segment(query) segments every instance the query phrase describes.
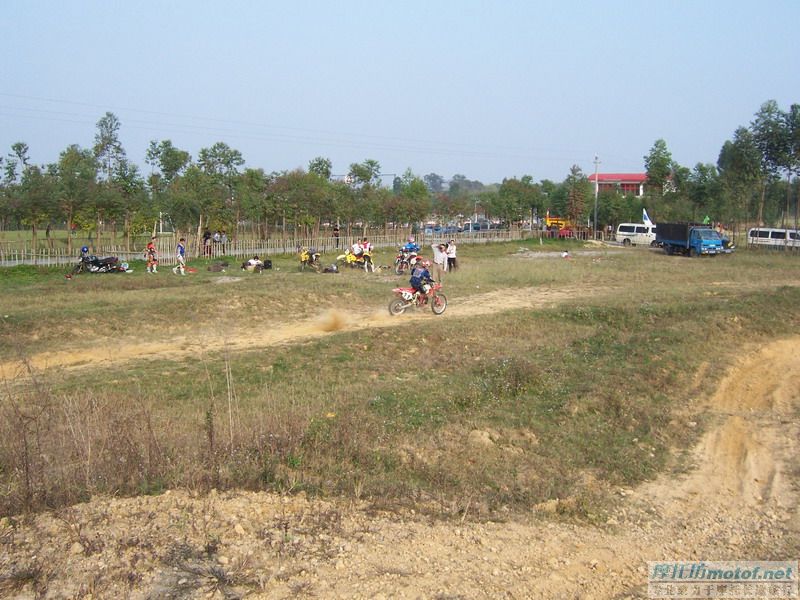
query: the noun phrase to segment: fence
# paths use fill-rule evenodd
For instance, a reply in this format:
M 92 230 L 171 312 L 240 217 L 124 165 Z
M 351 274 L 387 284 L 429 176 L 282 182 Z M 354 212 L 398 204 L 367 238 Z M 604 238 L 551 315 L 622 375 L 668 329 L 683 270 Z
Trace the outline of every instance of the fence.
M 300 247 L 314 248 L 326 255 L 339 255 L 363 236 L 341 236 L 337 239 L 331 236 L 309 237 L 299 237 L 289 236 L 264 240 L 250 239 L 231 240 L 225 243 L 214 243 L 204 248 L 196 236 L 188 235 L 186 239 L 186 253 L 189 260 L 198 258 L 217 259 L 224 257 L 247 258 L 257 255 L 261 257 L 296 253 Z M 69 254 L 66 248 L 52 248 L 41 246 L 34 250 L 22 242 L 2 242 L 0 246 L 0 266 L 7 267 L 26 264 L 30 265 L 53 266 L 72 264 L 78 260 L 77 250 Z M 489 242 L 512 241 L 535 237 L 552 237 L 548 231 L 504 230 L 495 229 L 451 234 L 436 233 L 432 234 L 419 233 L 415 235 L 416 241 L 423 249 L 435 243 L 443 243 L 453 238 L 459 244 L 484 244 Z M 90 248 L 90 252 L 98 256 L 115 256 L 125 263 L 144 259 L 143 249 L 131 251 L 120 245 L 110 244 L 101 244 Z M 171 236 L 158 238 L 156 242 L 160 264 L 174 264 L 177 240 Z M 406 235 L 400 231 L 396 233 L 367 236 L 375 248 L 395 248 L 406 241 Z M 578 232 L 576 236 L 586 240 L 586 232 Z

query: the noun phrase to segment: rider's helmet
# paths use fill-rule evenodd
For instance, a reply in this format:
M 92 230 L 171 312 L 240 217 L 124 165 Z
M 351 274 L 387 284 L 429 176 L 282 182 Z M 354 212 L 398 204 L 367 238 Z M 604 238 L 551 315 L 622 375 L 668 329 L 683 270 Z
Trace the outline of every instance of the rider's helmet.
M 409 236 L 407 241 L 410 243 L 414 243 L 415 239 L 414 236 Z
M 81 252 L 84 253 L 88 253 L 89 249 L 87 246 L 82 246 L 81 248 Z

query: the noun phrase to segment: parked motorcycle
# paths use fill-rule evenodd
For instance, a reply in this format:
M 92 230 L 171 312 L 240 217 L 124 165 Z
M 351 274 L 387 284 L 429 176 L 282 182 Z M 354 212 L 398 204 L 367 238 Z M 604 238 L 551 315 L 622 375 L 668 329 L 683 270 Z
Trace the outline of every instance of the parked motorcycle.
M 299 254 L 300 266 L 300 270 L 303 271 L 307 268 L 310 268 L 316 272 L 320 272 L 322 268 L 320 262 L 321 253 L 312 248 L 313 249 L 302 248 Z
M 347 249 L 344 254 L 337 256 L 337 263 L 344 266 L 348 266 L 352 268 L 362 268 L 368 272 L 375 272 L 375 267 L 372 260 L 371 252 L 367 250 L 358 255 L 353 254 L 351 250 Z
M 391 300 L 388 307 L 391 315 L 401 315 L 406 309 L 413 308 L 422 308 L 430 304 L 432 312 L 438 316 L 445 312 L 447 305 L 447 299 L 444 293 L 441 292 L 442 286 L 439 282 L 435 282 L 429 285 L 426 293 L 417 292 L 413 287 L 400 287 L 392 289 L 396 296 Z
M 122 262 L 116 257 L 111 257 L 99 258 L 93 255 L 83 255 L 78 264 L 74 266 L 72 270 L 67 276 L 68 277 L 82 273 L 122 273 L 132 271 L 126 262 Z
M 395 260 L 395 272 L 397 275 L 401 275 L 411 268 L 412 262 L 416 257 L 418 253 L 407 251 L 402 246 L 399 250 Z

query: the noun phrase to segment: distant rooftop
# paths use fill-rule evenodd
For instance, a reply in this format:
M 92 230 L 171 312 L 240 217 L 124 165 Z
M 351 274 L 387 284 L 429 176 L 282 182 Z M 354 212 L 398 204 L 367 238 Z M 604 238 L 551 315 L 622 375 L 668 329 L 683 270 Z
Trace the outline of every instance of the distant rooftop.
M 647 179 L 646 173 L 597 173 L 597 181 L 604 183 L 644 183 Z M 595 182 L 595 174 L 593 173 L 588 176 L 588 180 L 591 182 Z

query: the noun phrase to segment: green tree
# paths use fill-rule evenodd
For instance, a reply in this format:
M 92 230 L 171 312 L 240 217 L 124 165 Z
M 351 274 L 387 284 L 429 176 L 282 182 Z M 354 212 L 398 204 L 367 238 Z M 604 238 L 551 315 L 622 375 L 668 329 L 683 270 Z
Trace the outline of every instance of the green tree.
M 124 159 L 119 163 L 112 179 L 111 190 L 113 203 L 108 213 L 113 217 L 115 224 L 117 219 L 122 219 L 126 242 L 126 250 L 131 251 L 133 235 L 147 231 L 146 218 L 150 216 L 147 210 L 147 205 L 144 180 L 140 174 L 138 166 Z
M 23 170 L 19 191 L 18 217 L 21 223 L 31 228 L 32 242 L 32 250 L 36 252 L 38 232 L 42 224 L 50 221 L 56 213 L 56 182 L 51 172 L 46 172 L 36 166 L 29 165 Z
M 716 220 L 728 220 L 723 213 L 723 208 L 720 201 L 720 183 L 716 167 L 712 164 L 697 163 L 686 179 L 686 193 L 693 207 L 693 213 L 703 217 L 709 215 Z
M 330 159 L 319 156 L 311 160 L 308 167 L 308 172 L 312 173 L 325 180 L 330 180 L 332 172 L 332 163 Z
M 454 174 L 450 181 L 448 190 L 451 195 L 468 195 L 481 192 L 485 186 L 480 181 L 467 179 L 463 174 Z
M 662 193 L 671 175 L 673 161 L 672 156 L 667 147 L 666 142 L 662 139 L 657 139 L 649 153 L 644 158 L 645 166 L 647 177 L 647 184 L 658 190 Z
M 187 151 L 181 150 L 174 146 L 171 140 L 164 140 L 160 142 L 151 141 L 147 151 L 145 160 L 151 167 L 159 169 L 162 181 L 168 186 L 176 177 L 183 173 L 191 162 L 191 156 Z
M 615 190 L 604 190 L 599 192 L 598 197 L 598 223 L 614 225 L 625 222 L 639 222 L 642 215 L 642 207 L 641 202 L 631 195 L 626 196 Z
M 586 201 L 590 193 L 590 185 L 587 178 L 578 165 L 573 165 L 570 170 L 570 174 L 565 181 L 565 185 L 568 191 L 567 202 L 567 215 L 572 223 L 576 226 L 580 226 L 585 215 Z
M 544 209 L 544 198 L 539 185 L 535 184 L 531 176 L 526 175 L 519 179 L 504 179 L 498 191 L 502 206 L 499 214 L 504 220 L 511 221 L 521 220 Z
M 396 178 L 397 184 L 394 196 L 388 199 L 384 211 L 383 220 L 402 223 L 417 222 L 423 220 L 431 211 L 432 207 L 429 189 L 424 180 L 413 174 L 411 170 L 407 169 L 403 176 Z
M 380 181 L 381 167 L 378 161 L 372 159 L 368 159 L 361 163 L 352 163 L 349 169 L 348 176 L 352 186 L 357 187 L 369 186 L 376 187 L 380 185 Z
M 234 225 L 234 240 L 238 235 L 241 211 L 241 206 L 234 193 L 237 179 L 239 175 L 239 169 L 245 162 L 240 152 L 231 148 L 223 142 L 218 142 L 209 148 L 202 148 L 198 155 L 198 163 L 203 172 L 225 190 L 220 190 L 224 197 L 223 204 L 227 210 L 224 218 L 227 223 Z
M 726 141 L 721 150 L 717 163 L 721 187 L 726 198 L 727 211 L 737 220 L 746 220 L 750 218 L 750 202 L 756 189 L 760 186 L 761 178 L 761 153 L 750 130 L 740 126 L 734 133 L 733 140 Z
M 761 200 L 759 204 L 758 217 L 759 224 L 764 220 L 764 210 L 768 183 L 779 177 L 780 173 L 790 165 L 791 141 L 791 134 L 787 125 L 788 120 L 786 114 L 782 112 L 774 100 L 770 100 L 762 104 L 750 126 L 754 141 L 761 153 L 761 169 L 762 175 Z
M 436 194 L 441 193 L 444 189 L 444 178 L 436 173 L 430 173 L 422 177 L 429 190 L 432 194 Z
M 795 183 L 797 183 L 797 174 L 800 173 L 800 104 L 792 104 L 785 116 L 786 120 L 786 126 L 788 130 L 789 146 L 787 154 L 787 178 L 790 183 L 787 187 L 786 215 L 792 214 L 790 204 L 790 200 L 794 191 L 793 227 L 797 230 L 800 217 L 798 210 L 800 206 L 797 194 L 796 186 L 791 185 L 792 175 L 795 175 Z
M 61 217 L 65 219 L 69 231 L 71 231 L 75 222 L 75 216 L 81 207 L 87 204 L 94 205 L 97 192 L 97 183 L 98 165 L 92 149 L 81 149 L 79 145 L 71 145 L 65 150 L 61 152 L 56 168 L 58 180 L 58 206 Z M 68 236 L 68 252 L 72 253 L 72 236 Z
M 111 179 L 114 172 L 119 166 L 119 163 L 125 159 L 126 154 L 119 139 L 119 133 L 121 126 L 119 119 L 112 112 L 107 112 L 96 124 L 97 131 L 95 135 L 94 154 L 97 159 L 103 167 L 106 179 Z
M 220 184 L 214 176 L 204 171 L 199 165 L 190 164 L 183 175 L 175 179 L 171 184 L 165 198 L 165 208 L 177 228 L 182 231 L 190 231 L 195 227 L 199 225 L 216 223 L 220 229 L 225 228 L 230 216 L 227 211 L 226 201 L 227 195 L 225 187 Z

